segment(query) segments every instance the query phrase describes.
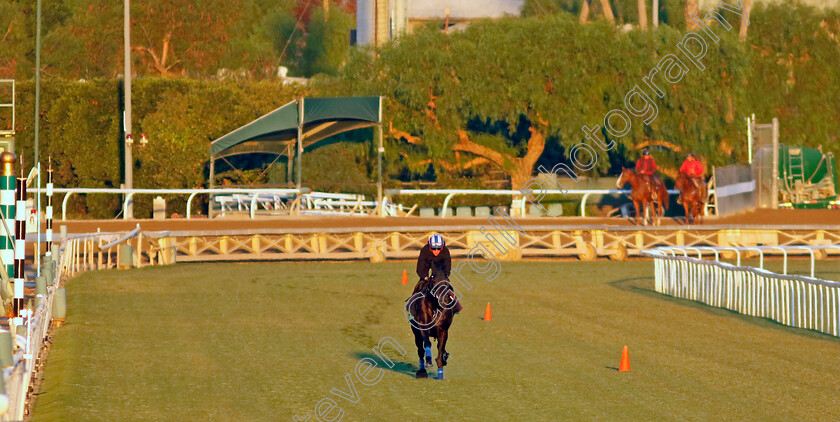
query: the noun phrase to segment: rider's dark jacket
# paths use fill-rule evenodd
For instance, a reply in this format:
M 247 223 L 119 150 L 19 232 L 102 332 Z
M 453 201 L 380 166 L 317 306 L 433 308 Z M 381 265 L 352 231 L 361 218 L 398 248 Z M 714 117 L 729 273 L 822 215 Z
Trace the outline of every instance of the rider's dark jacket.
M 436 267 L 441 269 L 448 278 L 451 270 L 451 260 L 450 253 L 447 247 L 444 246 L 438 256 L 434 256 L 429 245 L 427 244 L 422 249 L 418 258 L 416 272 L 421 279 L 430 275 L 428 271 Z

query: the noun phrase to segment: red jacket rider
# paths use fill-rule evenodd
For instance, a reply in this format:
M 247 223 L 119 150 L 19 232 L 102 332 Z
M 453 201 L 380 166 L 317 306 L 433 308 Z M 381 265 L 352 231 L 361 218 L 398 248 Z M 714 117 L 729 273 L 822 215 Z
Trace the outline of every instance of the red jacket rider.
M 642 157 L 637 161 L 635 169 L 637 173 L 643 175 L 652 176 L 658 168 L 654 160 L 649 151 L 646 148 L 642 153 Z
M 704 173 L 704 169 L 703 165 L 700 161 L 695 158 L 694 154 L 689 154 L 679 170 L 680 173 L 683 173 L 691 177 L 702 178 Z

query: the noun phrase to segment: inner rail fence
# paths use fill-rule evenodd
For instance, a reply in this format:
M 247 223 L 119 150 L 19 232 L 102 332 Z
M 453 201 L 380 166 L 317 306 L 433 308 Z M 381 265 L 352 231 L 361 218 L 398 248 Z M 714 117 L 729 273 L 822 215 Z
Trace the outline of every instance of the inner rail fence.
M 730 247 L 717 248 L 713 247 L 697 248 L 664 247 L 643 251 L 643 254 L 654 259 L 655 289 L 659 293 L 690 300 L 752 316 L 770 319 L 788 326 L 819 331 L 840 338 L 840 282 L 814 278 L 814 260 L 817 255 L 840 252 L 840 244 L 825 245 Z M 784 272 L 787 273 L 787 257 L 790 252 L 809 250 L 811 258 L 810 276 L 773 273 L 764 269 L 741 265 L 740 254 L 759 253 L 762 267 L 764 255 L 775 254 L 784 256 Z M 718 260 L 722 253 L 737 253 L 737 264 L 732 264 Z M 703 258 L 704 251 L 708 253 L 708 259 Z
M 55 188 L 50 191 L 56 194 L 64 194 L 61 204 L 61 219 L 67 220 L 68 201 L 74 196 L 92 194 L 107 194 L 123 196 L 122 205 L 123 212 L 136 195 L 188 195 L 186 203 L 186 219 L 193 218 L 193 199 L 199 195 L 214 196 L 223 208 L 218 212 L 224 212 L 226 203 L 234 204 L 236 209 L 230 211 L 247 211 L 250 217 L 255 218 L 259 206 L 267 202 L 276 203 L 279 197 L 284 200 L 291 198 L 285 212 L 294 215 L 306 212 L 306 208 L 313 208 L 312 212 L 321 211 L 326 207 L 312 205 L 336 203 L 340 206 L 347 205 L 361 209 L 372 206 L 376 208 L 376 212 L 367 211 L 366 215 L 398 215 L 397 210 L 404 211 L 401 205 L 393 203 L 392 197 L 398 195 L 426 196 L 431 195 L 445 195 L 440 217 L 446 217 L 452 198 L 457 195 L 498 195 L 520 197 L 524 194 L 518 190 L 480 190 L 458 189 L 387 189 L 383 202 L 385 206 L 380 208 L 375 201 L 350 201 L 345 204 L 340 201 L 329 201 L 329 194 L 313 192 L 310 188 L 290 189 L 257 189 L 235 188 L 199 189 L 119 189 L 97 188 Z M 630 190 L 610 189 L 590 189 L 588 190 L 570 190 L 566 191 L 552 190 L 540 191 L 540 195 L 569 195 L 581 198 L 580 216 L 585 217 L 587 201 L 594 195 L 630 195 Z M 526 199 L 512 202 L 522 215 L 526 215 Z M 46 193 L 47 189 L 36 188 L 30 189 L 31 193 Z M 668 190 L 669 194 L 678 194 L 677 190 Z M 126 214 L 121 212 L 125 219 Z
M 52 249 L 45 257 L 40 276 L 36 278 L 34 292 L 30 291 L 32 282 L 27 284 L 26 306 L 19 317 L 9 319 L 9 330 L 0 330 L 0 364 L 2 368 L 3 391 L 8 401 L 0 395 L 0 422 L 25 420 L 29 415 L 33 397 L 32 383 L 45 362 L 45 344 L 52 321 L 63 321 L 66 311 L 66 298 L 63 287 L 64 281 L 81 271 L 114 267 L 135 267 L 139 261 L 133 247 L 125 248 L 126 244 L 142 247 L 143 235 L 139 227 L 127 233 L 63 234 L 61 244 L 53 244 Z M 146 252 L 152 263 L 164 263 L 156 260 L 157 254 Z
M 29 415 L 33 391 L 30 387 L 33 379 L 44 363 L 45 342 L 49 333 L 49 329 L 54 318 L 63 319 L 65 310 L 63 283 L 65 271 L 71 260 L 71 255 L 66 253 L 58 245 L 54 245 L 52 252 L 45 256 L 42 274 L 35 283 L 35 294 L 27 295 L 27 305 L 19 317 L 9 319 L 9 330 L 0 330 L 0 340 L 5 344 L 0 349 L 2 364 L 3 388 L 8 400 L 8 406 L 4 412 L 0 412 L 0 421 L 22 421 Z
M 459 189 L 385 189 L 386 198 L 385 201 L 388 202 L 390 197 L 400 195 L 446 195 L 441 210 L 440 217 L 446 217 L 450 202 L 453 197 L 457 195 L 508 195 L 514 197 L 523 195 L 522 191 L 518 190 L 481 190 Z M 583 190 L 553 190 L 529 191 L 532 196 L 562 195 L 581 196 L 580 217 L 586 217 L 586 207 L 588 199 L 593 195 L 629 195 L 632 191 L 619 189 L 585 189 Z M 523 199 L 512 202 L 512 208 L 518 208 L 519 215 L 527 215 L 525 210 L 528 200 Z M 668 190 L 668 193 L 672 195 L 680 193 L 676 190 Z M 704 214 L 708 215 L 709 206 L 704 208 Z M 709 194 L 714 194 L 713 188 Z

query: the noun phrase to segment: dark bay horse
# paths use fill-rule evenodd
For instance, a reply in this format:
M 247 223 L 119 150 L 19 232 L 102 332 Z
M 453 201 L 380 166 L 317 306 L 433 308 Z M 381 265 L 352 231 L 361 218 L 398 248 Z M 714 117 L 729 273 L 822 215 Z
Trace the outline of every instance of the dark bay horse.
M 707 186 L 705 182 L 702 178 L 697 178 L 691 177 L 681 172 L 676 179 L 675 187 L 679 190 L 685 212 L 685 220 L 686 224 L 690 224 L 702 221 L 702 211 L 707 200 Z
M 448 337 L 448 330 L 453 320 L 455 300 L 451 294 L 454 290 L 440 268 L 433 268 L 433 276 L 426 280 L 421 280 L 415 287 L 413 294 L 408 300 L 409 321 L 414 335 L 419 357 L 419 369 L 416 373 L 416 378 L 427 378 L 427 373 L 425 367 L 432 365 L 431 354 L 431 338 L 436 338 L 438 354 L 436 359 L 438 379 L 443 379 L 443 368 L 447 363 L 449 355 L 445 348 Z
M 631 183 L 631 192 L 630 197 L 634 204 L 636 213 L 636 224 L 638 225 L 641 220 L 647 226 L 647 209 L 653 212 L 652 220 L 655 224 L 659 225 L 659 219 L 667 209 L 669 200 L 667 190 L 664 184 L 659 178 L 651 176 L 639 175 L 633 170 L 622 167 L 622 172 L 616 184 L 620 190 L 625 183 Z M 653 199 L 652 191 L 656 192 L 656 200 Z

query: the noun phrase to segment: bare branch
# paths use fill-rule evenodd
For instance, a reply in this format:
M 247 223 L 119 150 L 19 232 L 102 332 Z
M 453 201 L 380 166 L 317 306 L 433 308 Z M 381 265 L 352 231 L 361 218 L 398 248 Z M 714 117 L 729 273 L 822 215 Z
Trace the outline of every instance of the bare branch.
M 493 163 L 502 168 L 505 168 L 506 164 L 514 161 L 513 157 L 507 154 L 503 154 L 488 147 L 476 143 L 470 140 L 465 130 L 458 130 L 459 142 L 453 146 L 453 150 L 467 152 L 483 157 Z
M 11 32 L 13 27 L 14 21 L 14 19 L 12 19 L 9 24 L 9 26 L 4 36 L 0 42 L 0 43 L 5 42 L 5 41 Z

